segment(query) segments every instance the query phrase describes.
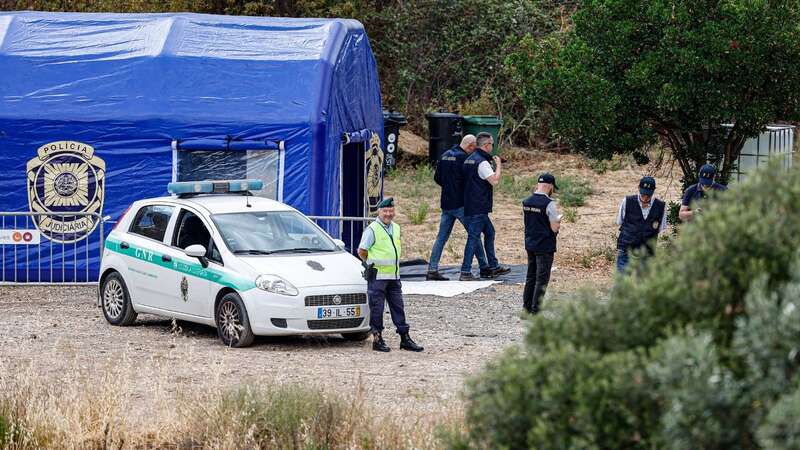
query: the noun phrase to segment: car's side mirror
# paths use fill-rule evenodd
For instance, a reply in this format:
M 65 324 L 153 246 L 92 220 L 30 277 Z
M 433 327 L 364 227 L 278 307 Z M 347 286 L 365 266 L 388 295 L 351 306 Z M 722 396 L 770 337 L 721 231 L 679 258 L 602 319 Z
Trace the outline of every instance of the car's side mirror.
M 344 241 L 339 239 L 333 239 L 333 242 L 339 247 L 343 249 L 344 249 L 345 245 Z
M 198 258 L 201 264 L 204 268 L 208 266 L 208 261 L 205 256 L 206 254 L 206 250 L 204 246 L 197 244 L 188 246 L 185 250 L 185 254 L 190 257 Z

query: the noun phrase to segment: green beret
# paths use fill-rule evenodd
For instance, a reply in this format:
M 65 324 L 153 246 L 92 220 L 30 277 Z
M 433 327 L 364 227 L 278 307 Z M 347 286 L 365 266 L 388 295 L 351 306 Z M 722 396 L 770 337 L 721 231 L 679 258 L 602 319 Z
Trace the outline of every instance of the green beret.
M 394 201 L 393 197 L 388 197 L 378 203 L 377 208 L 394 207 Z

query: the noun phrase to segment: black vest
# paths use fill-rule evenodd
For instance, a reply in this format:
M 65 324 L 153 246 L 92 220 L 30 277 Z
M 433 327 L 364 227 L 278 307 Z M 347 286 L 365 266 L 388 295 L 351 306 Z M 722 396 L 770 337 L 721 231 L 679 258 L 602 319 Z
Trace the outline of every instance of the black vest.
M 468 155 L 460 146 L 456 146 L 444 153 L 438 162 L 436 170 L 435 178 L 442 188 L 440 206 L 443 211 L 456 209 L 464 206 L 464 185 L 463 164 Z
M 652 204 L 646 219 L 642 216 L 642 212 L 637 195 L 626 196 L 625 209 L 625 217 L 621 226 L 618 241 L 618 248 L 637 248 L 647 245 L 648 250 L 652 251 L 652 247 L 648 244 L 650 240 L 656 238 L 659 233 L 665 209 L 665 203 L 655 198 L 651 200 Z
M 525 230 L 525 246 L 526 250 L 541 253 L 556 253 L 556 234 L 552 231 L 549 218 L 546 211 L 548 206 L 552 201 L 548 196 L 540 194 L 534 194 L 523 200 L 523 207 Z
M 492 212 L 493 200 L 493 191 L 492 186 L 488 181 L 481 179 L 478 173 L 478 167 L 481 162 L 493 160 L 490 155 L 479 148 L 465 159 L 463 166 L 464 184 L 464 212 L 465 216 L 481 214 L 487 214 Z

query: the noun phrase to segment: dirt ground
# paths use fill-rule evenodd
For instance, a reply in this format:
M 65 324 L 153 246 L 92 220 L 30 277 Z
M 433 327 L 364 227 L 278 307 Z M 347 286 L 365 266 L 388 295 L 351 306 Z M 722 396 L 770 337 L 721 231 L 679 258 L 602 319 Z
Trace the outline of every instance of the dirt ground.
M 455 298 L 413 295 L 405 298 L 413 337 L 427 349 L 420 355 L 398 350 L 399 338 L 387 328 L 388 343 L 394 350 L 386 355 L 371 351 L 369 342 L 354 343 L 335 337 L 258 338 L 253 348 L 231 350 L 221 345 L 213 328 L 144 315 L 131 327 L 108 326 L 95 302 L 94 287 L 0 287 L 0 378 L 26 372 L 57 384 L 69 371 L 84 371 L 90 381 L 93 376 L 124 361 L 135 374 L 122 387 L 142 405 L 131 414 L 148 415 L 155 398 L 164 400 L 191 389 L 220 389 L 246 383 L 306 383 L 344 394 L 363 387 L 365 399 L 379 409 L 425 417 L 447 408 L 458 408 L 465 379 L 477 373 L 494 356 L 523 339 L 527 323 L 520 317 L 522 285 L 502 284 Z M 577 222 L 563 225 L 546 306 L 585 285 L 606 290 L 611 284 L 612 262 L 596 249 L 613 249 L 616 229 L 612 222 L 622 196 L 635 191 L 639 177 L 650 169 L 623 163 L 602 174 L 595 173 L 582 158 L 545 153 L 509 152 L 505 169 L 516 177 L 529 177 L 543 170 L 579 176 L 589 180 L 594 192 L 578 210 Z M 419 197 L 407 196 L 411 181 L 394 176 L 387 181 L 386 195 L 394 195 L 398 204 L 398 221 L 404 226 L 405 256 L 427 258 L 438 226 L 438 190 L 428 190 Z M 493 218 L 498 232 L 497 250 L 501 263 L 524 263 L 522 215 L 519 199 L 497 194 Z M 445 252 L 443 264 L 459 264 L 465 236 L 457 224 L 452 241 Z M 676 199 L 679 182 L 670 180 L 667 172 L 660 172 L 658 197 Z M 432 207 L 422 224 L 412 225 L 408 217 L 413 205 L 425 201 Z

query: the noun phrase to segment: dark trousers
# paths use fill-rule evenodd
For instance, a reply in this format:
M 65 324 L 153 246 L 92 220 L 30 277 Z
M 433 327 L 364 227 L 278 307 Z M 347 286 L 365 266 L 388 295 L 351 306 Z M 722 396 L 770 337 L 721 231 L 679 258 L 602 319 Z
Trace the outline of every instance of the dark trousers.
M 495 254 L 495 248 L 494 244 L 495 234 L 495 230 L 488 214 L 479 214 L 477 215 L 465 216 L 464 219 L 468 234 L 468 238 L 465 246 L 463 264 L 462 262 L 461 273 L 466 274 L 471 272 L 471 267 L 473 256 L 478 254 L 478 247 L 482 245 L 480 238 L 482 233 L 484 238 L 483 243 L 489 269 L 494 269 L 500 266 Z
M 551 270 L 554 259 L 554 253 L 540 253 L 528 250 L 527 252 L 528 262 L 526 277 L 526 281 L 523 294 L 523 306 L 525 310 L 531 313 L 538 313 L 542 297 L 544 296 L 550 279 Z
M 376 333 L 382 332 L 384 328 L 383 323 L 384 305 L 388 302 L 390 312 L 392 320 L 399 334 L 404 334 L 409 332 L 409 326 L 406 322 L 402 292 L 402 286 L 400 280 L 375 280 L 368 282 L 368 291 L 370 311 L 370 322 L 371 332 Z

